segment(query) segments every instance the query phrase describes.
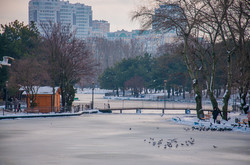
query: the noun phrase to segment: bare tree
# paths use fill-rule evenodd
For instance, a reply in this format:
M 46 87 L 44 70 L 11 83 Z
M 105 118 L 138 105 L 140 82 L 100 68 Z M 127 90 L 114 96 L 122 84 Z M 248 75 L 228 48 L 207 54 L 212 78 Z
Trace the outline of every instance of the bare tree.
M 12 68 L 11 66 L 11 71 L 10 84 L 14 87 L 20 88 L 21 86 L 25 91 L 27 95 L 27 96 L 31 102 L 29 106 L 34 107 L 36 106 L 36 96 L 40 86 L 43 85 L 47 84 L 50 80 L 50 79 L 45 68 L 45 65 L 39 62 L 36 58 L 32 57 L 28 58 L 22 59 L 14 61 Z
M 205 79 L 207 88 L 207 92 L 211 101 L 213 108 L 218 108 L 218 103 L 214 94 L 214 90 L 216 74 L 216 70 L 219 58 L 221 58 L 224 52 L 223 49 L 218 50 L 216 47 L 217 43 L 222 42 L 221 33 L 221 28 L 225 22 L 226 14 L 228 9 L 231 4 L 223 4 L 222 2 L 214 0 L 203 0 L 202 3 L 204 7 L 200 13 L 199 20 L 195 28 L 196 29 L 197 37 L 193 39 L 195 51 L 192 53 L 196 55 L 196 60 L 198 60 L 198 64 L 200 68 L 202 74 Z M 227 118 L 227 111 L 223 115 L 226 120 Z
M 219 34 L 214 37 L 214 41 L 216 41 L 215 37 L 218 36 L 216 40 L 221 41 L 223 46 L 222 49 L 222 53 L 226 55 L 227 67 L 226 76 L 227 74 L 227 79 L 226 90 L 223 97 L 223 119 L 227 120 L 228 103 L 230 98 L 232 86 L 232 71 L 234 62 L 232 58 L 235 54 L 237 59 L 236 66 L 238 63 L 240 76 L 236 79 L 239 84 L 240 97 L 244 98 L 245 97 L 244 93 L 247 93 L 249 86 L 249 61 L 249 51 L 247 51 L 249 46 L 249 2 L 245 1 L 237 0 L 223 0 L 219 1 L 203 0 L 205 5 L 206 3 L 208 12 L 204 12 L 203 16 L 208 18 L 202 24 L 208 25 L 207 23 L 208 21 L 210 25 L 215 23 L 215 26 L 208 26 L 215 30 L 215 34 Z M 247 104 L 242 98 L 242 109 Z
M 128 42 L 127 42 L 123 40 L 117 40 L 111 41 L 104 38 L 89 38 L 88 41 L 89 48 L 92 52 L 96 61 L 99 65 L 99 72 L 102 73 L 106 68 L 111 67 L 115 65 L 115 63 L 122 61 L 122 59 L 125 59 L 138 56 L 142 56 L 144 54 L 142 48 L 142 43 L 140 43 L 137 39 L 133 39 Z
M 94 69 L 96 65 L 93 60 L 92 55 L 89 51 L 84 41 L 76 38 L 75 36 L 75 32 L 69 32 L 69 26 L 65 26 L 60 24 L 54 24 L 50 23 L 41 25 L 43 29 L 45 35 L 43 37 L 44 49 L 46 53 L 46 57 L 49 62 L 49 70 L 50 76 L 53 81 L 53 88 L 57 85 L 61 86 L 62 106 L 70 106 L 73 102 L 75 91 L 74 93 L 73 87 L 76 83 L 88 76 L 94 76 Z
M 145 29 L 150 27 L 152 25 L 156 30 L 160 30 L 168 32 L 169 31 L 175 30 L 178 36 L 182 39 L 183 43 L 183 57 L 187 67 L 190 76 L 193 82 L 193 87 L 195 94 L 197 116 L 200 117 L 203 112 L 201 111 L 202 107 L 202 95 L 199 82 L 198 73 L 199 75 L 199 70 L 194 63 L 193 56 L 190 48 L 191 46 L 189 41 L 195 34 L 195 28 L 199 21 L 200 14 L 204 7 L 200 0 L 189 0 L 181 1 L 173 0 L 175 1 L 169 0 L 164 1 L 162 0 L 155 0 L 156 5 L 158 9 L 150 9 L 146 7 L 142 7 L 137 11 L 134 12 L 132 19 L 139 19 L 143 28 Z
M 199 74 L 202 74 L 206 82 L 208 94 L 212 103 L 213 107 L 218 108 L 218 104 L 213 92 L 214 90 L 217 64 L 219 58 L 225 58 L 226 63 L 226 88 L 223 100 L 223 119 L 227 120 L 228 103 L 230 98 L 232 85 L 232 67 L 233 61 L 232 56 L 236 54 L 238 60 L 239 76 L 238 81 L 242 105 L 247 109 L 246 102 L 244 101 L 249 87 L 249 38 L 249 3 L 245 0 L 242 1 L 238 0 L 187 0 L 183 1 L 171 0 L 167 1 L 159 0 L 155 0 L 157 8 L 152 10 L 145 7 L 140 8 L 135 14 L 133 18 L 140 18 L 143 28 L 148 28 L 151 24 L 157 30 L 169 31 L 174 30 L 183 39 L 183 56 L 187 66 L 190 76 L 193 81 L 193 86 L 196 96 L 197 110 L 201 109 L 201 102 L 199 84 L 200 83 Z M 219 44 L 223 46 L 219 49 L 215 48 Z
M 246 103 L 246 99 L 249 88 L 250 78 L 250 44 L 249 40 L 250 34 L 250 28 L 249 24 L 250 14 L 250 6 L 249 1 L 245 0 L 235 0 L 227 11 L 226 18 L 226 22 L 224 27 L 223 25 L 223 28 L 226 32 L 226 38 L 233 43 L 230 46 L 228 43 L 228 47 L 232 46 L 234 49 L 233 53 L 237 54 L 236 55 L 236 65 L 235 69 L 237 74 L 235 76 L 236 80 L 236 84 L 238 85 L 239 90 L 239 94 L 241 102 L 241 110 L 247 111 L 249 107 Z

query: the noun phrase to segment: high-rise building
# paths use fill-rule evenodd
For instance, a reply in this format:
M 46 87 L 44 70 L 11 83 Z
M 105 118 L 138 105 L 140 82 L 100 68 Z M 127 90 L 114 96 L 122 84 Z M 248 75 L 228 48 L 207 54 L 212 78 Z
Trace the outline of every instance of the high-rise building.
M 110 31 L 110 23 L 109 25 L 108 21 L 102 20 L 93 20 L 92 23 L 92 37 L 107 37 L 107 33 L 111 32 Z
M 145 31 L 139 30 L 133 30 L 130 32 L 124 30 L 113 32 L 109 32 L 106 39 L 114 41 L 117 40 L 122 40 L 128 42 L 129 42 L 132 40 L 134 40 L 142 44 L 143 45 L 143 49 L 144 51 L 149 53 L 154 54 L 157 52 L 157 48 L 160 46 L 165 44 L 166 43 L 173 43 L 177 36 L 175 35 L 177 34 L 171 31 L 167 33 L 164 33 L 157 31 L 150 29 L 152 30 L 143 30 Z
M 76 30 L 76 37 L 81 38 L 85 38 L 89 36 L 91 30 L 92 24 L 92 11 L 91 6 L 89 6 L 82 4 L 78 3 L 74 4 L 69 3 L 69 1 L 57 0 L 30 0 L 29 5 L 29 22 L 34 21 L 37 26 L 38 29 L 41 34 L 43 34 L 43 31 L 39 24 L 49 23 L 48 22 L 56 23 L 60 23 L 63 25 L 69 25 L 71 31 Z

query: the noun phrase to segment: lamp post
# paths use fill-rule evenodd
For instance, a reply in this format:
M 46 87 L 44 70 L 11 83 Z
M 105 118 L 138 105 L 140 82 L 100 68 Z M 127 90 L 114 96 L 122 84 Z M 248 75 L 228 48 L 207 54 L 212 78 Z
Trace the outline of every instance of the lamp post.
M 92 96 L 91 109 L 94 109 L 94 81 L 92 81 Z
M 164 80 L 164 106 L 163 112 L 164 114 L 164 110 L 166 109 L 166 88 L 167 80 Z
M 6 84 L 6 91 L 4 92 L 6 92 L 5 105 L 5 109 L 9 108 L 8 107 L 8 89 L 7 91 L 8 86 L 8 82 L 7 80 L 5 86 Z M 4 109 L 3 111 L 3 117 L 4 115 Z

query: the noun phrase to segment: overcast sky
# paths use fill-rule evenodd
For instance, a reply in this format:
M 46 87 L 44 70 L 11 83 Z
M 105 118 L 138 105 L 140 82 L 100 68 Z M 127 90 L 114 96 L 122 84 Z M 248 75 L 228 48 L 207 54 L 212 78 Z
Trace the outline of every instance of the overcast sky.
M 131 18 L 131 12 L 136 9 L 136 8 L 141 1 L 139 0 L 69 0 L 70 3 L 84 3 L 85 5 L 92 6 L 93 15 L 93 19 L 102 20 L 106 20 L 110 23 L 111 31 L 114 31 L 124 29 L 130 31 L 134 29 L 139 29 L 139 23 L 134 21 L 132 23 Z M 10 22 L 12 22 L 17 19 L 18 20 L 25 23 L 26 24 L 28 24 L 28 4 L 29 0 L 0 0 L 0 24 L 7 24 Z

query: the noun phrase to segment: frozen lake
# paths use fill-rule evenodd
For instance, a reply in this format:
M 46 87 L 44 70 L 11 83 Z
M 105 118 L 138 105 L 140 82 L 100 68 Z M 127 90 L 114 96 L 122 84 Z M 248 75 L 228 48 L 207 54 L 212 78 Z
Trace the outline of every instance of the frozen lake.
M 184 115 L 184 111 L 165 111 L 167 115 L 160 116 L 161 111 L 142 111 L 142 114 L 135 114 L 135 111 L 131 111 L 121 114 L 117 113 L 109 114 L 87 114 L 75 117 L 41 118 L 6 120 L 0 120 L 0 165 L 77 165 L 89 164 L 98 165 L 166 165 L 181 165 L 185 164 L 196 165 L 226 164 L 227 165 L 250 165 L 250 135 L 238 132 L 184 131 L 189 126 L 180 125 L 172 122 L 171 118 L 177 116 Z M 164 103 L 155 101 L 133 101 L 111 100 L 103 99 L 103 95 L 95 94 L 95 107 L 101 108 L 108 103 L 113 107 L 163 107 Z M 79 101 L 75 101 L 75 105 L 91 103 L 91 94 L 78 94 Z M 193 103 L 173 103 L 167 102 L 166 107 L 185 107 L 189 108 L 195 106 Z M 186 141 L 190 141 L 195 138 L 194 144 L 187 144 Z M 171 142 L 172 147 L 166 146 L 167 142 Z M 154 143 L 159 143 L 160 139 L 162 144 L 153 146 Z M 174 138 L 176 142 L 169 140 Z
M 165 115 L 161 117 L 157 114 L 146 115 L 144 114 L 92 114 L 75 117 L 47 118 L 4 120 L 0 120 L 0 165 L 67 165 L 71 164 L 74 165 L 91 164 L 96 165 L 100 164 L 107 165 L 179 165 L 187 164 L 194 165 L 202 165 L 220 164 L 233 165 L 237 164 L 242 165 L 249 165 L 250 161 L 250 138 L 249 134 L 230 132 L 213 132 L 185 131 L 186 126 L 176 124 L 170 121 L 171 115 Z M 164 143 L 170 139 L 175 139 L 179 142 L 173 143 L 173 147 L 164 149 Z M 163 138 L 163 143 L 160 147 L 152 145 L 153 141 L 149 142 L 152 137 L 156 142 Z M 191 139 L 195 139 L 194 145 L 185 146 L 180 144 Z M 176 148 L 176 143 L 180 146 Z

